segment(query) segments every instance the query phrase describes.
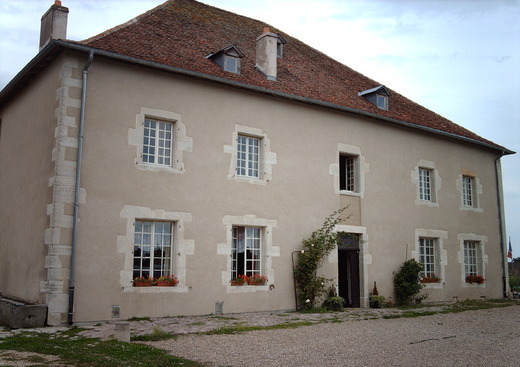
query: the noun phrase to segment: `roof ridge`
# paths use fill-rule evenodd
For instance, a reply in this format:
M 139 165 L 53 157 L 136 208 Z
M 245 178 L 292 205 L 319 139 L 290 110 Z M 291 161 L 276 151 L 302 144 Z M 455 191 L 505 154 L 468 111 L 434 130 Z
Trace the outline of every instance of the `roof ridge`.
M 162 8 L 166 6 L 171 2 L 177 0 L 166 0 L 165 2 L 131 19 L 124 23 L 115 26 L 103 32 L 78 42 L 82 44 L 87 44 L 109 35 L 115 32 L 125 28 L 140 21 L 142 18 L 146 18 Z

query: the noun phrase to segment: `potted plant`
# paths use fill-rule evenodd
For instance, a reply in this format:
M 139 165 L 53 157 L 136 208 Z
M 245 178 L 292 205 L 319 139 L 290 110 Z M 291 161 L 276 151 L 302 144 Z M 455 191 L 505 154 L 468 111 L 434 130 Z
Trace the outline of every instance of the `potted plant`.
M 386 306 L 386 299 L 384 296 L 376 295 L 371 295 L 369 298 L 369 304 L 371 308 L 382 308 L 385 304 Z
M 142 276 L 140 277 L 136 277 L 133 281 L 133 285 L 136 287 L 142 287 L 151 286 L 155 285 L 154 278 L 146 277 Z
M 482 275 L 470 274 L 466 277 L 466 283 L 470 283 L 471 284 L 475 283 L 478 284 L 482 284 L 485 282 L 485 278 Z
M 260 285 L 264 285 L 267 283 L 268 279 L 266 276 L 258 275 L 253 275 L 255 276 L 248 277 L 247 281 L 249 285 L 253 285 L 255 286 Z
M 322 306 L 328 310 L 334 311 L 338 311 L 342 309 L 343 308 L 345 304 L 345 300 L 343 297 L 337 296 L 327 298 L 324 302 Z
M 178 279 L 173 275 L 168 275 L 170 276 L 162 276 L 157 279 L 157 286 L 174 286 L 178 283 Z
M 242 274 L 243 275 L 238 275 L 237 278 L 235 278 L 230 281 L 232 286 L 241 286 L 247 283 L 248 279 L 248 277 L 247 276 Z
M 421 283 L 440 283 L 442 279 L 434 274 L 430 275 L 428 275 L 424 277 L 423 276 L 420 280 Z

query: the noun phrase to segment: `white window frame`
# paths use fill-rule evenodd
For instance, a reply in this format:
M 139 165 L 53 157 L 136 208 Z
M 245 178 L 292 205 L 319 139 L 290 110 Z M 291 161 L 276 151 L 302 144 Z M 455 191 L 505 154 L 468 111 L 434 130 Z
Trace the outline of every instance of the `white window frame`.
M 379 108 L 384 110 L 388 110 L 388 96 L 387 96 L 380 94 L 376 94 L 376 106 Z
M 269 291 L 269 285 L 275 283 L 275 272 L 273 266 L 273 257 L 280 257 L 280 246 L 274 246 L 273 239 L 273 231 L 277 225 L 277 221 L 263 218 L 259 218 L 254 215 L 235 216 L 227 215 L 223 217 L 222 221 L 226 229 L 226 243 L 217 243 L 217 255 L 224 256 L 227 260 L 227 264 L 226 269 L 221 272 L 222 284 L 226 286 L 227 293 L 238 293 L 264 291 Z M 231 283 L 233 271 L 233 261 L 232 257 L 233 239 L 233 227 L 253 227 L 261 229 L 261 240 L 260 244 L 262 257 L 261 260 L 261 275 L 268 276 L 268 284 L 261 286 L 232 286 Z
M 438 266 L 438 250 L 437 239 L 433 238 L 425 237 L 420 237 L 418 246 L 419 248 L 419 263 L 423 264 L 423 269 L 420 274 L 424 277 L 430 276 L 435 276 L 439 277 Z
M 337 194 L 361 197 L 364 197 L 365 179 L 365 175 L 369 170 L 369 164 L 365 162 L 365 158 L 361 153 L 361 149 L 357 146 L 341 143 L 339 143 L 335 162 L 330 164 L 329 165 L 329 172 L 334 178 L 334 190 Z M 353 178 L 354 190 L 342 190 L 342 180 L 345 180 L 347 173 L 341 174 L 342 157 L 353 157 Z
M 277 154 L 270 149 L 270 140 L 267 135 L 261 129 L 239 125 L 235 125 L 235 130 L 232 135 L 232 145 L 224 145 L 224 153 L 230 154 L 231 161 L 229 170 L 228 179 L 244 183 L 265 185 L 272 180 L 272 175 L 273 167 L 277 162 Z M 238 159 L 239 161 L 239 136 L 243 136 L 258 139 L 259 144 L 258 151 L 258 177 L 239 174 Z M 246 157 L 247 162 L 248 157 Z
M 263 228 L 250 226 L 232 226 L 232 241 L 231 256 L 232 260 L 231 275 L 231 279 L 236 279 L 240 275 L 252 276 L 259 275 L 263 275 L 263 254 L 262 237 Z M 239 259 L 240 253 L 244 254 L 242 259 Z
M 132 278 L 139 277 L 149 277 L 156 278 L 162 276 L 174 275 L 173 263 L 174 245 L 174 233 L 175 223 L 167 221 L 157 221 L 136 219 L 134 225 L 134 259 L 133 274 Z M 149 247 L 148 256 L 143 256 L 143 252 L 145 247 Z M 167 232 L 161 231 L 166 224 L 169 227 Z M 156 256 L 156 249 L 161 250 L 161 256 Z M 161 263 L 158 269 L 155 268 L 157 260 Z M 148 261 L 149 263 L 147 268 L 142 264 Z M 136 268 L 136 260 L 141 264 Z M 138 257 L 138 251 L 141 251 Z
M 243 134 L 238 134 L 237 141 L 237 175 L 239 176 L 251 178 L 259 178 L 261 169 L 261 138 L 250 136 Z
M 438 198 L 439 200 L 438 194 L 441 187 L 441 179 L 437 169 L 435 167 L 435 163 L 430 161 L 420 160 L 411 174 L 412 183 L 416 184 L 416 198 L 415 203 L 418 205 L 424 205 L 436 207 L 439 207 Z
M 461 282 L 464 287 L 472 287 L 477 286 L 482 287 L 486 287 L 486 281 L 482 284 L 475 284 L 466 283 L 466 278 L 468 274 L 482 275 L 486 279 L 486 266 L 489 260 L 486 251 L 486 246 L 488 242 L 488 237 L 471 233 L 461 233 L 457 235 L 460 245 L 460 249 L 458 255 L 461 266 Z
M 124 293 L 172 293 L 185 293 L 190 290 L 186 283 L 186 271 L 187 257 L 194 254 L 195 240 L 184 238 L 184 232 L 186 224 L 192 222 L 192 216 L 190 213 L 174 212 L 162 209 L 155 209 L 137 206 L 125 205 L 120 212 L 120 217 L 126 224 L 124 232 L 117 235 L 117 253 L 122 256 L 124 265 L 120 272 L 120 284 Z M 172 223 L 172 231 L 173 235 L 172 244 L 173 249 L 170 268 L 180 282 L 174 287 L 134 287 L 132 282 L 134 273 L 135 221 L 143 221 L 168 222 Z
M 240 59 L 239 57 L 227 54 L 224 54 L 224 65 L 223 69 L 226 71 L 237 74 L 241 73 L 240 72 Z M 230 61 L 233 60 L 233 62 Z
M 422 264 L 420 244 L 421 239 L 429 239 L 433 240 L 434 250 L 434 274 L 442 280 L 437 283 L 424 283 L 425 288 L 443 288 L 446 277 L 446 267 L 448 264 L 448 253 L 444 246 L 448 239 L 448 232 L 443 230 L 431 229 L 415 229 L 415 250 L 412 250 L 411 257 L 416 259 Z
M 141 170 L 152 171 L 159 171 L 171 173 L 184 173 L 185 169 L 183 160 L 185 152 L 191 152 L 193 149 L 193 143 L 192 138 L 186 135 L 186 126 L 183 121 L 181 115 L 170 111 L 161 110 L 142 107 L 140 113 L 136 115 L 135 128 L 128 129 L 128 141 L 129 145 L 135 147 L 136 155 L 134 163 L 135 167 Z M 145 141 L 145 121 L 146 119 L 170 123 L 172 124 L 171 149 L 171 160 L 169 165 L 152 163 L 145 162 L 143 159 L 143 144 Z
M 144 129 L 143 138 L 143 164 L 155 165 L 171 167 L 173 159 L 173 144 L 174 140 L 173 136 L 174 132 L 174 123 L 153 118 L 145 117 L 143 128 Z
M 464 170 L 459 176 L 457 180 L 457 188 L 460 192 L 461 197 L 460 208 L 462 210 L 477 212 L 483 212 L 483 210 L 480 206 L 480 197 L 483 191 L 482 186 L 479 179 L 476 174 L 468 170 Z
M 482 263 L 481 246 L 480 241 L 470 240 L 464 240 L 463 244 L 464 248 L 464 279 L 469 275 L 482 275 Z
M 433 174 L 433 170 L 428 168 L 419 167 L 419 200 L 428 201 L 433 202 L 433 182 L 432 178 Z
M 358 173 L 359 169 L 358 160 L 358 156 L 345 154 L 341 154 L 339 159 L 340 163 L 340 191 L 358 192 Z

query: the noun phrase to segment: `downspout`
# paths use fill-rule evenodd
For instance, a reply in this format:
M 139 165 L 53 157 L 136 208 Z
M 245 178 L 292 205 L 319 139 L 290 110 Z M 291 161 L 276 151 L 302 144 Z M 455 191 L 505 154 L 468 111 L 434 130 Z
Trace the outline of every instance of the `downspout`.
M 502 278 L 503 298 L 507 298 L 507 280 L 508 274 L 506 270 L 507 266 L 507 255 L 505 249 L 505 225 L 504 216 L 503 199 L 502 176 L 501 167 L 501 163 L 500 159 L 504 154 L 503 150 L 501 156 L 495 159 L 495 168 L 497 188 L 498 213 L 499 215 L 499 225 L 500 243 L 501 251 L 502 273 Z
M 73 325 L 74 296 L 75 288 L 75 276 L 76 258 L 77 236 L 78 226 L 79 208 L 80 184 L 82 161 L 82 155 L 84 135 L 85 108 L 86 100 L 86 96 L 87 78 L 88 70 L 93 60 L 94 53 L 90 50 L 88 59 L 83 69 L 80 112 L 78 139 L 76 174 L 73 220 L 71 254 L 70 272 L 69 281 L 69 293 L 68 316 L 68 324 Z

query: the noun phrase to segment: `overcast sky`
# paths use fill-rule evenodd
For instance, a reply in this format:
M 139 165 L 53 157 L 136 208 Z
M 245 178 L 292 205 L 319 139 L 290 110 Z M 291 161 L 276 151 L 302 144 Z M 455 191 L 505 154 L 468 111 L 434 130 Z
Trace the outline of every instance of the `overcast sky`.
M 207 4 L 260 20 L 276 27 L 443 116 L 502 146 L 520 152 L 520 0 L 313 0 L 202 0 Z M 42 15 L 52 4 L 54 0 L 0 0 L 0 90 L 38 53 L 40 21 Z M 164 2 L 159 0 L 62 0 L 63 5 L 70 8 L 67 37 L 72 40 L 82 40 L 122 23 Z M 520 257 L 520 153 L 502 159 L 507 231 L 512 241 L 514 257 Z

